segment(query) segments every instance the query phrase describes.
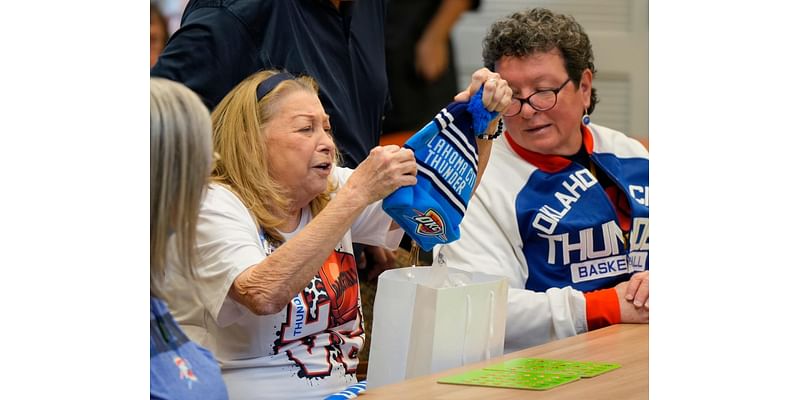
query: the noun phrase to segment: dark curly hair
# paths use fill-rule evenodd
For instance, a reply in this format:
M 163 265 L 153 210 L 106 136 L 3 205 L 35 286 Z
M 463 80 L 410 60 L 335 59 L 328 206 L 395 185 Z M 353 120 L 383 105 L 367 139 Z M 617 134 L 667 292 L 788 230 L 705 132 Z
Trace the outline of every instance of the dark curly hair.
M 558 49 L 563 57 L 568 75 L 575 85 L 579 85 L 582 73 L 587 68 L 596 73 L 592 48 L 589 38 L 581 26 L 572 16 L 555 13 L 547 9 L 535 8 L 512 14 L 493 23 L 483 41 L 483 49 L 482 53 L 484 65 L 494 72 L 496 63 L 502 56 L 522 57 L 538 52 L 547 52 L 554 49 Z M 595 87 L 592 88 L 590 105 L 587 111 L 590 115 L 598 101 Z

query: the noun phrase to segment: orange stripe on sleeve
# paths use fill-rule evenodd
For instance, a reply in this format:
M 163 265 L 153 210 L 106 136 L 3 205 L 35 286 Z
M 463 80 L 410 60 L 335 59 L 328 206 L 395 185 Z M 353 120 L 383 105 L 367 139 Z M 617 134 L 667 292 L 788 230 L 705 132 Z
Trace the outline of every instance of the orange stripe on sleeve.
M 588 328 L 590 331 L 614 324 L 620 323 L 621 319 L 618 296 L 615 288 L 610 288 L 584 293 L 586 303 L 586 315 Z

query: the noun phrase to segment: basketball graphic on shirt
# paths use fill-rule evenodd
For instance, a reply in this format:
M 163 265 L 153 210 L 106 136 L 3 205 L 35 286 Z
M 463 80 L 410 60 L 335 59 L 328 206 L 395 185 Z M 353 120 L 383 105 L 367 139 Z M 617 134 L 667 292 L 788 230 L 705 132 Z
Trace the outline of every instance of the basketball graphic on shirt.
M 333 251 L 320 269 L 320 277 L 327 293 L 330 299 L 332 327 L 340 326 L 346 322 L 354 320 L 358 312 L 358 301 L 359 291 L 358 278 L 354 256 L 350 254 Z

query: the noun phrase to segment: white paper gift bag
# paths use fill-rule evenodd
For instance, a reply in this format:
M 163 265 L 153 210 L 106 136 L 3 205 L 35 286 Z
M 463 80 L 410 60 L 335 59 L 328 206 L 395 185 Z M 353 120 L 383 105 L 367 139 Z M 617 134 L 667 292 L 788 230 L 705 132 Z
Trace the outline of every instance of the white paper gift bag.
M 371 388 L 503 355 L 508 288 L 505 278 L 479 273 L 473 273 L 443 266 L 391 269 L 380 274 L 374 305 L 370 351 L 367 378 Z

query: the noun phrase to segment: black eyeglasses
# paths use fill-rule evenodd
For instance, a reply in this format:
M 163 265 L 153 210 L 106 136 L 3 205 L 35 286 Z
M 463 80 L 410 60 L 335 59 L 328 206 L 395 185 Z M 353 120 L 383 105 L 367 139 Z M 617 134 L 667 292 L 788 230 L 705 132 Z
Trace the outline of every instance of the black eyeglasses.
M 524 99 L 514 97 L 512 100 L 517 100 L 511 103 L 502 116 L 511 117 L 515 116 L 521 112 L 524 103 L 528 103 L 533 109 L 541 112 L 550 110 L 556 105 L 558 94 L 570 80 L 569 78 L 557 88 L 536 91 Z

